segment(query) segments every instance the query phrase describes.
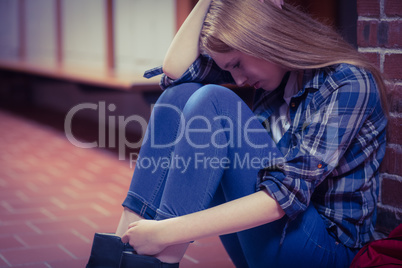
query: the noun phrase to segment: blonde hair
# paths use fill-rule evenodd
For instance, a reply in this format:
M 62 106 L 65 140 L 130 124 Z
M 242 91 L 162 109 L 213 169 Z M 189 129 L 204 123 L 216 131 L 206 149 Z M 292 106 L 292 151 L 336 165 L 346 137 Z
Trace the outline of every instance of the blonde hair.
M 213 0 L 205 19 L 200 38 L 200 49 L 206 53 L 213 52 L 225 53 L 234 50 L 280 65 L 291 70 L 314 69 L 344 63 L 351 64 L 366 69 L 372 73 L 378 85 L 384 110 L 386 111 L 385 85 L 380 72 L 338 34 L 330 27 L 319 22 L 297 8 L 285 3 L 281 9 L 269 0 L 265 0 L 263 4 L 258 0 Z

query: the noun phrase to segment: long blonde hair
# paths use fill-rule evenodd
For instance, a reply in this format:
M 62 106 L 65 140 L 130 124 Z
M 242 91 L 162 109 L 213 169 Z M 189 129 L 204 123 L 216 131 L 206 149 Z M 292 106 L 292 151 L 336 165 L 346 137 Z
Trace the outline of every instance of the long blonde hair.
M 285 3 L 281 9 L 269 0 L 265 0 L 263 4 L 258 0 L 213 0 L 205 19 L 200 38 L 200 49 L 208 54 L 210 51 L 224 53 L 234 50 L 275 63 L 291 70 L 315 69 L 342 63 L 348 63 L 366 69 L 371 72 L 376 80 L 381 96 L 383 107 L 386 113 L 387 108 L 385 94 L 385 85 L 380 72 L 338 34 L 330 27 L 319 22 L 297 8 Z

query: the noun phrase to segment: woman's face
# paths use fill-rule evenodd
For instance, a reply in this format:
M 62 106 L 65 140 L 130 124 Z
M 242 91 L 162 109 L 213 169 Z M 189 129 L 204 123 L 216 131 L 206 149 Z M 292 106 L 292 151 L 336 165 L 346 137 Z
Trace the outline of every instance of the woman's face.
M 225 53 L 212 52 L 210 55 L 220 68 L 230 72 L 238 87 L 248 85 L 257 88 L 261 88 L 268 91 L 271 91 L 277 88 L 280 84 L 287 70 L 277 65 L 262 59 L 251 56 L 235 50 Z

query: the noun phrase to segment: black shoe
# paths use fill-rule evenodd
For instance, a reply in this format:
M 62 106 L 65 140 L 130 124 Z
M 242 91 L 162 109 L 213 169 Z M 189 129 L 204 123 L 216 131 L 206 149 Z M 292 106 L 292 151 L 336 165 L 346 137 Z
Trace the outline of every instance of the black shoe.
M 178 268 L 180 263 L 171 264 L 162 262 L 155 257 L 139 255 L 135 253 L 133 249 L 129 244 L 125 244 L 121 241 L 120 237 L 113 234 L 99 233 L 95 233 L 90 257 L 86 268 Z
M 125 249 L 125 244 L 121 241 L 120 237 L 113 234 L 107 234 L 95 233 L 91 253 L 88 263 L 86 267 L 89 268 L 119 268 L 122 253 Z
M 154 257 L 135 254 L 134 252 L 130 251 L 124 251 L 122 255 L 122 256 L 119 268 L 147 268 L 151 267 L 160 268 L 177 268 L 179 267 L 179 263 L 175 263 L 173 264 L 161 262 L 161 261 Z

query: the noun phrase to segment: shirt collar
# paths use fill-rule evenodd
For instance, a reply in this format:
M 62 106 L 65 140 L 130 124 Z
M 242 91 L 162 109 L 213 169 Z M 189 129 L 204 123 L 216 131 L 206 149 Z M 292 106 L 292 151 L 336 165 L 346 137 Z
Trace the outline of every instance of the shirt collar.
M 283 98 L 287 105 L 289 106 L 290 102 L 292 97 L 296 95 L 300 89 L 299 83 L 298 82 L 299 76 L 299 72 L 297 71 L 292 71 L 286 84 L 283 95 Z
M 306 89 L 314 89 L 319 90 L 324 83 L 327 78 L 329 73 L 331 73 L 335 70 L 336 66 L 330 66 L 319 69 L 308 69 L 304 71 L 303 80 L 303 85 L 302 90 L 296 95 L 299 96 L 303 95 Z

